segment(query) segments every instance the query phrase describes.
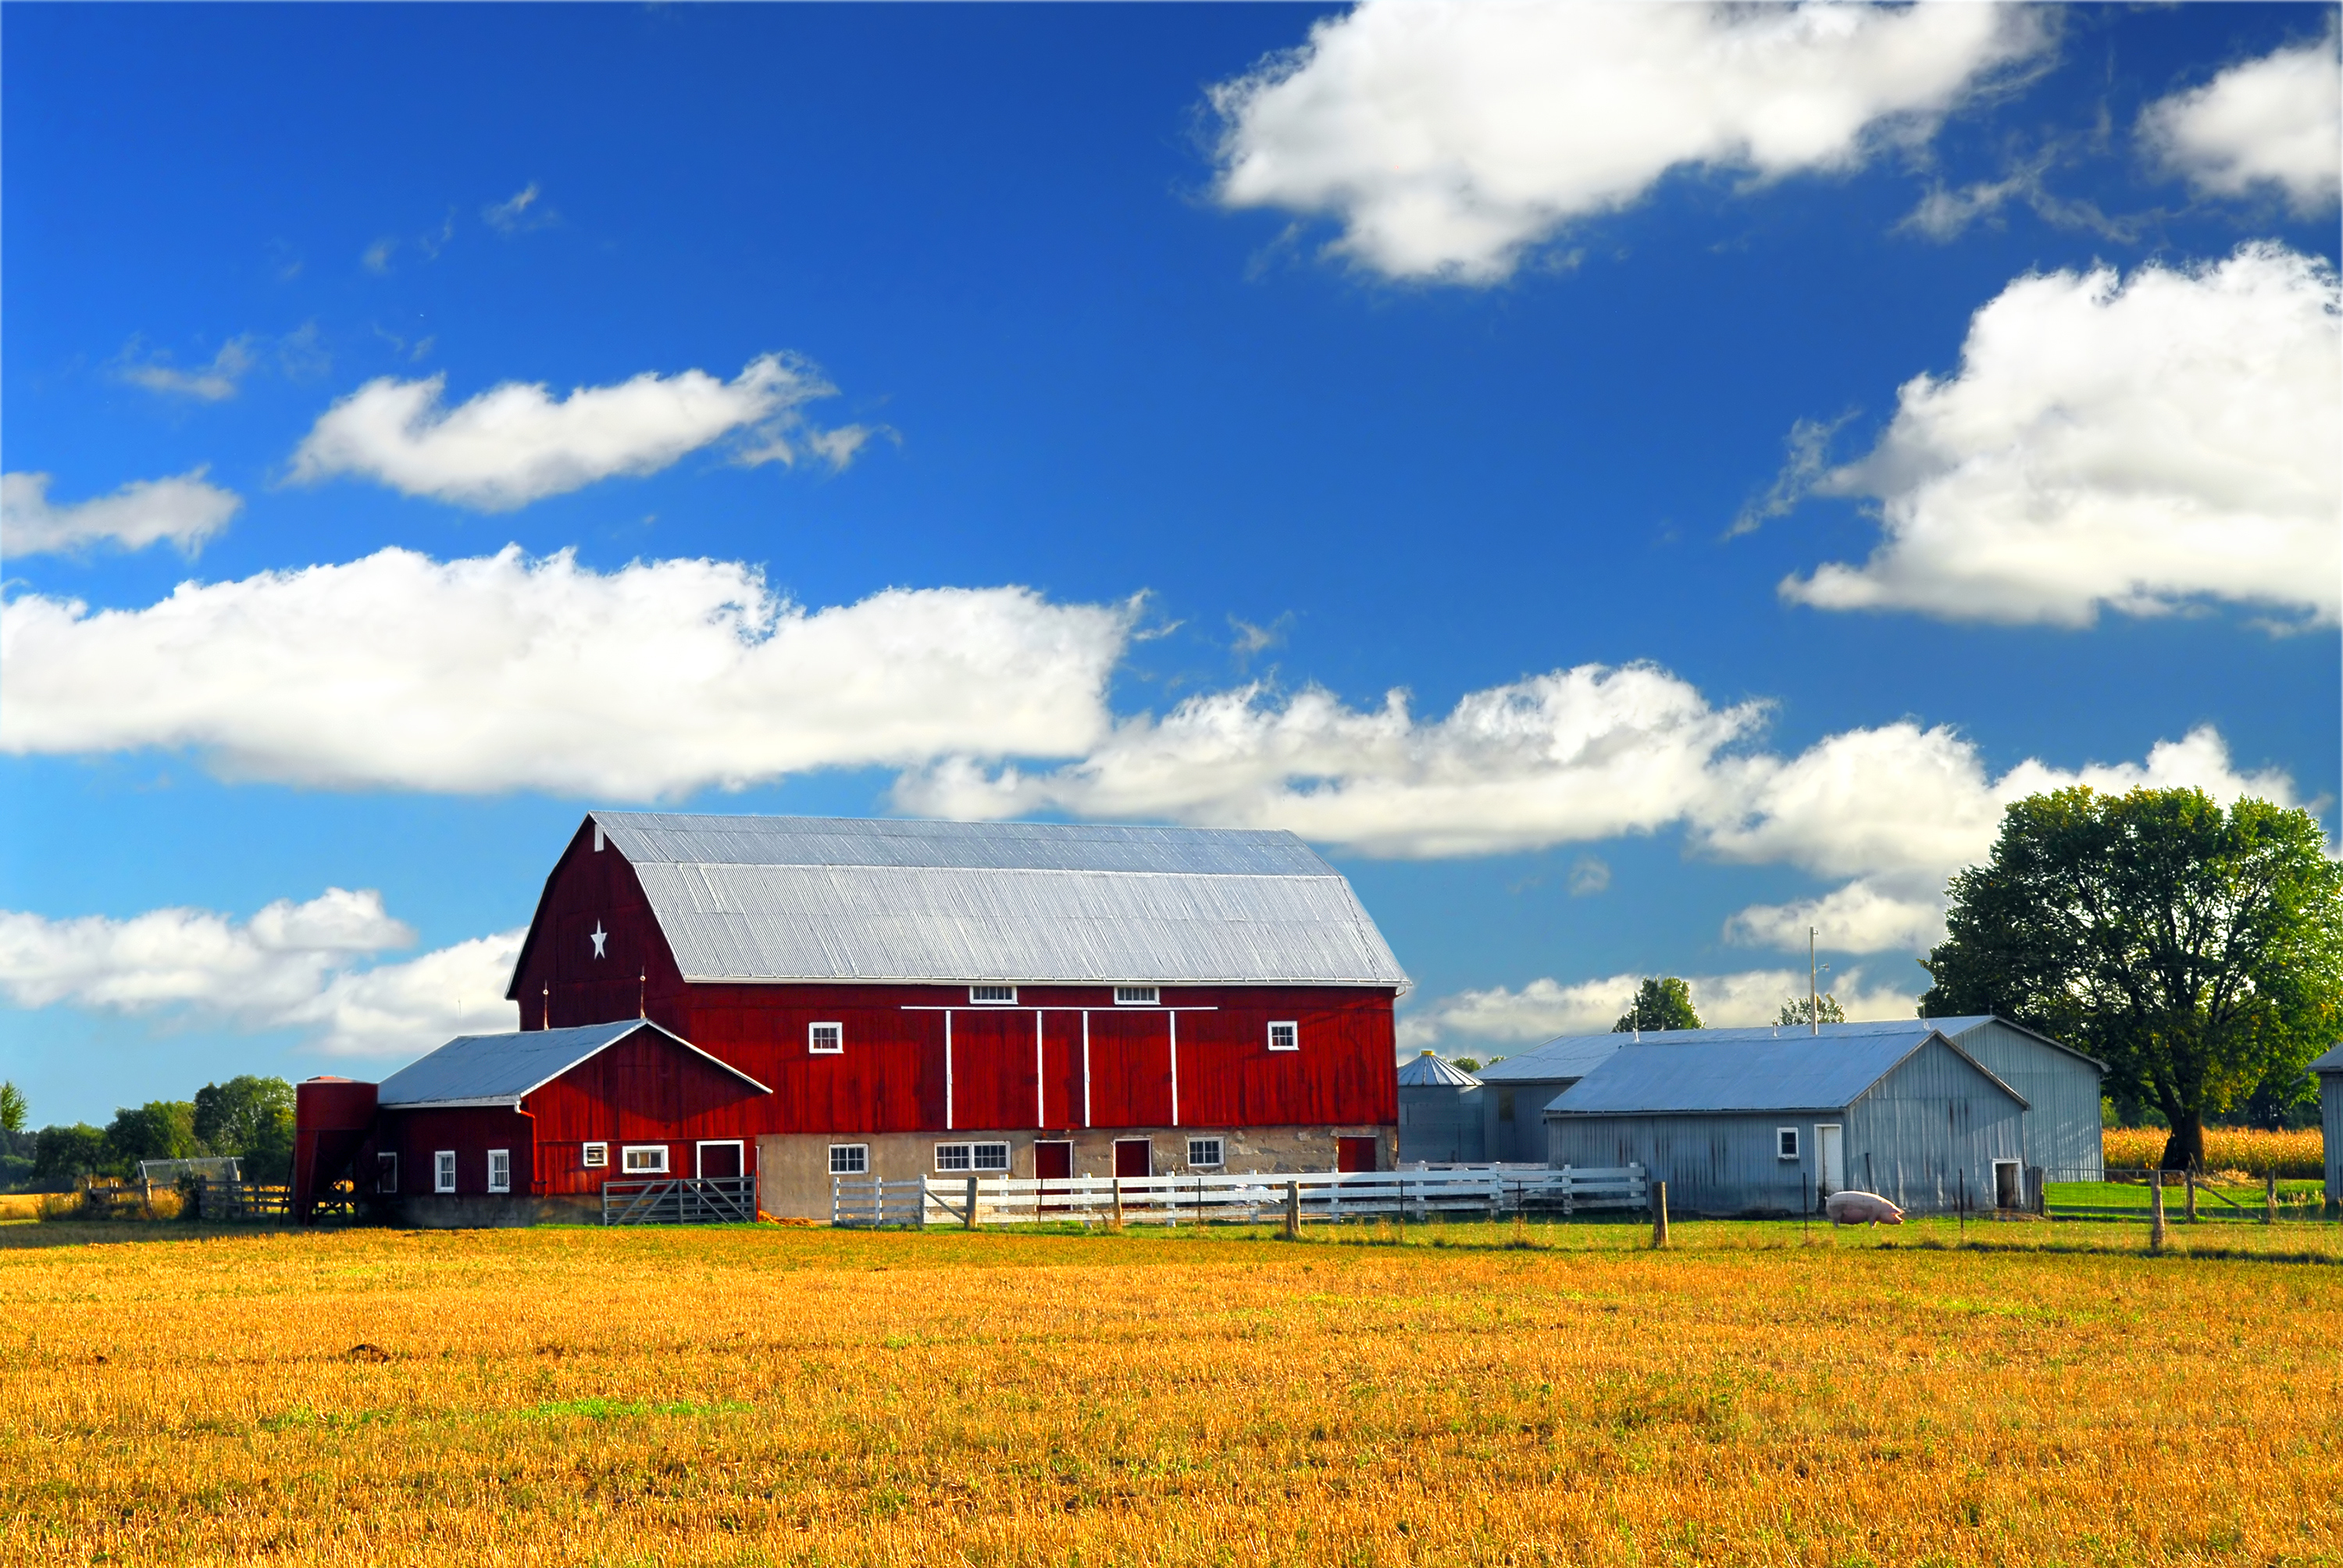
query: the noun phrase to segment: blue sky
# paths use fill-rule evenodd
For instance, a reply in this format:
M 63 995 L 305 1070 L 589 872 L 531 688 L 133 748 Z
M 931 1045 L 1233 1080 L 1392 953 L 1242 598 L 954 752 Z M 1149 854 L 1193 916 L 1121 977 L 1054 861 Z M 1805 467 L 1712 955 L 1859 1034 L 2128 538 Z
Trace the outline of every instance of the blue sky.
M 1983 854 L 2002 801 L 2052 782 L 2187 781 L 2309 804 L 2334 831 L 2338 779 L 2335 11 L 2314 6 L 1907 12 L 1222 7 L 10 7 L 3 15 L 5 647 L 0 668 L 0 1064 L 44 1121 L 90 1118 L 236 1071 L 379 1073 L 456 1030 L 509 1020 L 499 975 L 555 853 L 588 807 L 1080 817 L 1293 828 L 1350 874 L 1413 975 L 1405 1040 L 1481 1056 L 1609 1017 L 1636 974 L 1688 974 L 1715 1021 L 1771 1017 L 1813 926 L 1857 1011 L 1908 1012 L 1946 873 Z

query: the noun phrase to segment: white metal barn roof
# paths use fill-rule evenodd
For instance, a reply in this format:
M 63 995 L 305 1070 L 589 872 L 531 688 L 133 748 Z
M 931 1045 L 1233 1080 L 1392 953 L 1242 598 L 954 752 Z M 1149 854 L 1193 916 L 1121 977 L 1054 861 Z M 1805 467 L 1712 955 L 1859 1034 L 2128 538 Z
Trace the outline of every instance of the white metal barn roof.
M 377 1090 L 377 1105 L 388 1109 L 513 1106 L 529 1093 L 638 1030 L 652 1030 L 761 1092 L 769 1092 L 766 1086 L 654 1023 L 637 1019 L 593 1025 L 456 1038 L 384 1081 Z
M 1408 987 L 1408 978 L 1345 879 L 1291 832 L 1032 823 L 971 823 L 596 811 L 589 819 L 635 870 L 685 980 L 699 981 L 1225 983 Z

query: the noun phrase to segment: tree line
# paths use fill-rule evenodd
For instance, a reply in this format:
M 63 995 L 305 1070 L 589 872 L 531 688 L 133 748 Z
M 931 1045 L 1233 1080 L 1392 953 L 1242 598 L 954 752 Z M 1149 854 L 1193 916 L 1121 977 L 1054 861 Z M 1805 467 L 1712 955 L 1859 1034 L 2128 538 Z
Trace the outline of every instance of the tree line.
M 88 1177 L 131 1175 L 140 1161 L 217 1155 L 236 1156 L 245 1180 L 274 1183 L 289 1180 L 294 1143 L 295 1089 L 287 1080 L 274 1076 L 240 1075 L 221 1083 L 208 1083 L 189 1101 L 157 1101 L 119 1109 L 105 1128 L 85 1123 L 49 1125 L 31 1136 L 31 1151 L 7 1154 L 7 1185 L 60 1187 Z M 22 1136 L 29 1115 L 24 1097 L 13 1083 L 0 1085 L 0 1132 Z

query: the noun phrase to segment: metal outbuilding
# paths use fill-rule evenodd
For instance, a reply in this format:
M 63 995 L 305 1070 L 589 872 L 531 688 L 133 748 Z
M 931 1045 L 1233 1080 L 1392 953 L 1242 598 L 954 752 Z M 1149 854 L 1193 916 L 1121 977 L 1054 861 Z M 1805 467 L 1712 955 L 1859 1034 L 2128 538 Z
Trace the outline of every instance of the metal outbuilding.
M 1965 1197 L 1973 1207 L 2033 1207 L 2038 1193 L 2038 1163 L 2027 1158 L 2025 1097 L 1925 1020 L 1898 1030 L 1820 1035 L 1791 1030 L 1737 1039 L 1716 1038 L 1745 1031 L 1710 1030 L 1645 1034 L 1616 1050 L 1545 1109 L 1551 1163 L 1610 1167 L 1638 1163 L 1669 1185 L 1671 1204 L 1684 1211 L 1722 1215 L 1810 1211 L 1832 1191 L 1877 1191 L 1908 1211 L 1948 1211 Z
M 1398 1069 L 1399 1158 L 1402 1164 L 1479 1162 L 1483 1159 L 1480 1081 L 1428 1049 Z
M 1544 1107 L 1635 1037 L 1628 1034 L 1607 1033 L 1557 1038 L 1480 1069 L 1483 1158 L 1506 1163 L 1542 1163 L 1546 1160 L 1546 1133 L 1542 1114 Z
M 2318 1077 L 2321 1099 L 2326 1195 L 2329 1202 L 2343 1203 L 2343 1043 L 2339 1043 L 2311 1062 L 2308 1070 Z

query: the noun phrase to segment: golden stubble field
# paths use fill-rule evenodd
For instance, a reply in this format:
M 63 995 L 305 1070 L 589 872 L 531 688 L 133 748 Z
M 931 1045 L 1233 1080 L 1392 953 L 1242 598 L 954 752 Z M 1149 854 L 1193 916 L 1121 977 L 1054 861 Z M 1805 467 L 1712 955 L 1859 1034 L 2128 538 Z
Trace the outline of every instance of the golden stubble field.
M 1408 1231 L 1400 1244 L 1154 1235 L 850 1234 L 803 1230 L 173 1235 L 176 1228 L 0 1230 L 0 1556 L 11 1562 L 443 1563 L 2266 1563 L 2343 1562 L 2343 1268 L 2329 1262 L 1915 1249 L 1950 1230 L 1803 1238 L 1796 1228 L 1684 1224 L 1669 1253 L 1643 1251 L 1629 1227 L 1534 1228 L 1528 1249 L 1480 1227 Z M 2333 1227 L 2303 1228 L 2309 1246 L 2334 1256 Z

